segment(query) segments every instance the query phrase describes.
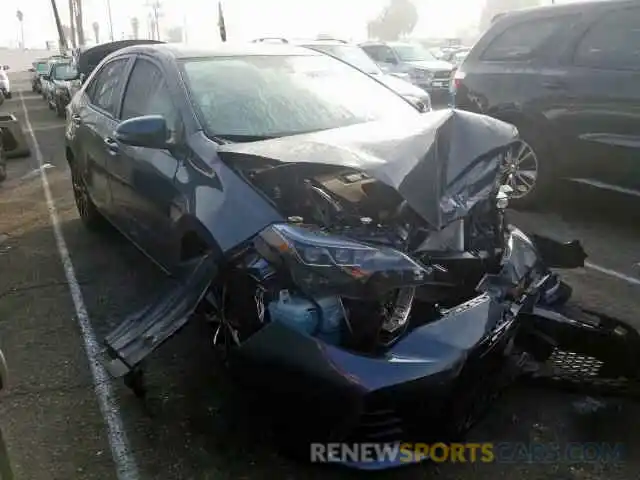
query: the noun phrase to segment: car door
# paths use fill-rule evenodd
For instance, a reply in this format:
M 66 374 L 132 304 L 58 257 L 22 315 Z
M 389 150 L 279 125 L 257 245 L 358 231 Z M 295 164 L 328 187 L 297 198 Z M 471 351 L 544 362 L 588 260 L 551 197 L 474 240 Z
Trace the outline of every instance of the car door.
M 179 147 L 172 151 L 130 146 L 120 144 L 119 149 L 120 155 L 113 162 L 111 181 L 114 205 L 120 216 L 125 217 L 134 226 L 137 243 L 156 261 L 166 268 L 170 270 L 177 254 L 176 243 L 171 226 L 171 214 L 173 202 L 178 194 L 174 184 L 174 177 L 179 165 Z M 147 115 L 161 115 L 165 118 L 171 136 L 175 137 L 181 128 L 180 117 L 167 84 L 166 76 L 160 64 L 149 57 L 140 56 L 136 60 L 126 87 L 121 114 L 121 121 Z
M 640 196 L 640 5 L 629 8 L 612 8 L 589 23 L 576 40 L 567 59 L 567 75 L 558 86 L 570 93 L 568 113 L 564 115 L 564 129 L 570 143 L 567 154 L 574 158 L 576 167 L 571 176 L 578 181 L 613 190 L 630 189 Z
M 116 57 L 107 63 L 92 77 L 84 91 L 85 96 L 81 105 L 69 120 L 76 125 L 78 142 L 82 149 L 81 154 L 84 160 L 85 170 L 85 182 L 92 198 L 97 207 L 120 229 L 127 233 L 128 228 L 125 222 L 115 214 L 113 207 L 109 179 L 109 171 L 117 160 L 119 155 L 112 140 L 113 131 L 117 123 L 116 117 L 122 97 L 122 91 L 129 66 L 132 56 Z

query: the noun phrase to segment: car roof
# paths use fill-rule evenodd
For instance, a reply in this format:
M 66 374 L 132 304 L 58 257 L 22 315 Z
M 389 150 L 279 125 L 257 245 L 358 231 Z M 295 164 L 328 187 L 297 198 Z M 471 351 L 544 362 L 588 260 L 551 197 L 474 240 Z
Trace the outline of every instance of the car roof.
M 628 6 L 638 6 L 638 0 L 583 0 L 569 3 L 530 7 L 502 13 L 493 18 L 495 21 L 507 19 L 525 18 L 531 16 L 554 14 L 560 14 L 577 12 L 581 12 L 588 10 L 608 9 L 612 8 Z
M 164 43 L 162 44 L 153 44 L 139 45 L 128 47 L 118 50 L 113 53 L 158 53 L 164 56 L 176 59 L 189 59 L 219 57 L 240 56 L 260 56 L 315 55 L 322 55 L 305 48 L 285 43 L 281 44 L 265 43 L 242 43 L 236 44 L 226 43 L 212 47 L 200 48 L 178 44 Z

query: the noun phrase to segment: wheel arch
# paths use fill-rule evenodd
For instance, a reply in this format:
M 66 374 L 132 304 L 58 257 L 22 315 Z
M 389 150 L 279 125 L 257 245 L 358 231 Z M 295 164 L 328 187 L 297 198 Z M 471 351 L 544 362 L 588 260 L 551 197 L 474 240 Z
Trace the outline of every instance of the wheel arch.
M 180 219 L 177 227 L 179 243 L 179 258 L 180 262 L 184 262 L 209 252 L 213 253 L 218 260 L 222 257 L 222 250 L 210 231 L 196 218 L 192 216 L 185 216 Z

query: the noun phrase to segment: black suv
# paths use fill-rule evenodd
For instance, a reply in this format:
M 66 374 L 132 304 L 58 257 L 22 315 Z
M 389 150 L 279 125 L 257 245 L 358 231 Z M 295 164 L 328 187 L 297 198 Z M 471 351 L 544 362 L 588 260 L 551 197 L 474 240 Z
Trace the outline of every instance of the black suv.
M 636 0 L 608 0 L 528 9 L 499 16 L 471 51 L 456 73 L 452 84 L 453 102 L 457 108 L 484 113 L 515 124 L 520 130 L 522 143 L 516 146 L 505 162 L 504 181 L 514 188 L 514 199 L 523 207 L 543 200 L 554 180 L 561 178 L 609 190 L 640 196 L 640 2 Z

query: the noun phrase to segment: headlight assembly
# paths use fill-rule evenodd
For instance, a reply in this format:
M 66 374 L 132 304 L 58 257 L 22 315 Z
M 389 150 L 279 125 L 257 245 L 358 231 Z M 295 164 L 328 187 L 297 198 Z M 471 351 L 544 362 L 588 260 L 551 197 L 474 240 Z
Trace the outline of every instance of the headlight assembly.
M 350 288 L 360 289 L 364 284 L 370 284 L 378 292 L 405 286 L 423 283 L 433 272 L 431 267 L 421 265 L 406 255 L 392 248 L 367 245 L 350 239 L 329 234 L 313 226 L 282 224 L 274 224 L 262 231 L 255 240 L 255 245 L 258 252 L 273 263 L 286 263 L 294 282 L 306 291 L 332 290 L 347 295 Z

